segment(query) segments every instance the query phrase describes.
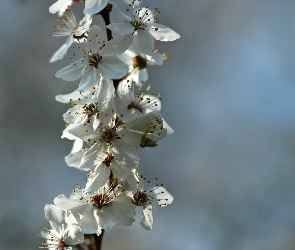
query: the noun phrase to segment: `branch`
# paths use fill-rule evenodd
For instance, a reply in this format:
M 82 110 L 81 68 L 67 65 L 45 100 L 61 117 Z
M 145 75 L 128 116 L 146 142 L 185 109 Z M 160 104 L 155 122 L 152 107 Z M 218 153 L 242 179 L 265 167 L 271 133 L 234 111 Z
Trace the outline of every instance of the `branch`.
M 96 249 L 97 250 L 101 250 L 102 248 L 102 243 L 104 232 L 106 230 L 102 229 L 102 231 L 100 235 L 98 237 L 97 234 L 92 235 L 94 236 L 95 243 Z
M 98 13 L 102 16 L 102 17 L 105 23 L 105 27 L 106 26 L 110 24 L 110 13 L 112 10 L 113 5 L 109 3 L 103 10 Z M 113 40 L 112 31 L 110 29 L 106 28 L 106 31 L 108 40 L 109 42 L 112 38 Z M 119 82 L 123 79 L 112 79 L 113 81 L 114 88 L 117 89 Z
M 112 10 L 112 4 L 107 4 L 107 6 L 101 11 L 99 13 L 102 17 L 104 20 L 106 26 L 110 24 L 110 13 Z M 111 30 L 110 30 L 106 28 L 107 36 L 109 42 L 113 38 Z

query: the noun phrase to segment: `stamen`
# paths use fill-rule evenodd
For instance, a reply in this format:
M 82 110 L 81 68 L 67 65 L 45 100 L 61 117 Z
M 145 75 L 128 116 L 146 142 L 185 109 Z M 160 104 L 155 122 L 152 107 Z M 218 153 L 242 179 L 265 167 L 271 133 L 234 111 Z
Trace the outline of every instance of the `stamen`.
M 94 54 L 93 54 L 89 56 L 88 55 L 88 60 L 89 66 L 92 66 L 96 68 L 97 70 L 99 62 L 101 61 L 103 57 L 100 55 L 96 53 Z

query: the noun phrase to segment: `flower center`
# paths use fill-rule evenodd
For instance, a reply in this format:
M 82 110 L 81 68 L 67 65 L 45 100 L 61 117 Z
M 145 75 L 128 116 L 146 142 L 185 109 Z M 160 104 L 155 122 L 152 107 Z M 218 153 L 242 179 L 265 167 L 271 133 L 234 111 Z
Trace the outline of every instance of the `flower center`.
M 134 27 L 134 31 L 140 30 L 144 30 L 145 26 L 145 24 L 139 21 L 135 20 L 135 21 L 130 22 Z
M 60 250 L 64 250 L 66 246 L 66 245 L 64 241 L 63 236 L 61 239 L 60 237 L 58 244 L 58 248 L 56 249 Z
M 137 206 L 141 206 L 145 203 L 148 202 L 149 198 L 148 200 L 148 196 L 145 192 L 139 191 L 137 191 L 134 195 L 132 199 L 132 203 Z
M 100 209 L 103 207 L 108 206 L 108 204 L 109 204 L 111 200 L 107 195 L 103 194 L 98 194 L 94 196 L 91 199 L 92 204 Z
M 99 112 L 98 107 L 96 103 L 91 103 L 89 104 L 84 104 L 83 107 L 84 111 L 87 116 L 87 123 L 90 123 L 92 116 L 96 115 L 98 119 L 99 115 Z
M 104 141 L 108 143 L 112 143 L 110 142 L 117 139 L 121 139 L 116 133 L 116 132 L 115 128 L 109 128 L 104 130 L 100 139 L 102 141 Z
M 135 68 L 139 68 L 137 69 L 142 70 L 146 68 L 147 66 L 147 60 L 142 57 L 138 55 L 139 56 L 134 57 L 133 60 L 133 67 Z
M 127 106 L 127 110 L 131 110 L 129 109 L 133 108 L 138 110 L 142 113 L 143 112 L 142 107 L 138 104 L 134 102 L 132 102 Z
M 88 60 L 89 66 L 92 66 L 96 68 L 97 70 L 99 62 L 102 60 L 102 56 L 100 56 L 100 55 L 96 53 L 91 55 L 88 57 Z

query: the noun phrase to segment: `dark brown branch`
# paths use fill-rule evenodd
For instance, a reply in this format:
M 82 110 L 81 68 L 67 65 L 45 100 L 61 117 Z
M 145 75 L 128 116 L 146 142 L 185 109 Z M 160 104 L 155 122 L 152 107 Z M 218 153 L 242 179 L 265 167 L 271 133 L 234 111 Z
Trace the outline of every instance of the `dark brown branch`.
M 99 14 L 101 15 L 104 20 L 106 26 L 110 24 L 110 13 L 112 10 L 112 4 L 108 4 Z M 110 29 L 106 28 L 107 36 L 109 42 L 112 38 L 113 39 L 112 33 Z
M 102 17 L 105 23 L 105 27 L 106 26 L 110 24 L 110 13 L 112 10 L 113 5 L 109 3 L 104 9 L 100 12 L 99 13 Z M 108 40 L 109 42 L 112 38 L 113 40 L 112 31 L 110 29 L 106 28 L 106 31 Z M 119 82 L 123 79 L 112 79 L 113 81 L 114 88 L 117 89 Z
M 98 237 L 97 234 L 92 235 L 94 236 L 95 243 L 96 249 L 97 250 L 101 250 L 102 248 L 102 243 L 104 232 L 106 230 L 102 229 L 102 231 L 100 235 Z

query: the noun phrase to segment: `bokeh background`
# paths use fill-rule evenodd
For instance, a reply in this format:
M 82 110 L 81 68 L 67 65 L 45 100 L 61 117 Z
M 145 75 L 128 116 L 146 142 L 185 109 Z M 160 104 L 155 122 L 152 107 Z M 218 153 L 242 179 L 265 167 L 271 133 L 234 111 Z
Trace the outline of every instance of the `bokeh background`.
M 131 227 L 116 227 L 105 235 L 103 249 L 149 250 L 153 249 L 170 250 L 256 250 L 295 249 L 295 42 L 295 0 L 289 0 L 160 0 L 151 0 L 144 3 L 161 9 L 160 22 L 172 28 L 181 34 L 181 39 L 174 42 L 157 44 L 169 57 L 162 67 L 150 67 L 150 82 L 154 91 L 163 93 L 163 116 L 176 132 L 160 142 L 158 148 L 140 150 L 141 162 L 139 169 L 148 178 L 158 177 L 175 197 L 173 204 L 158 211 L 152 231 L 145 231 L 137 223 Z M 55 0 L 10 0 L 0 2 L 0 27 L 1 32 L 0 51 L 0 155 L 1 162 L 0 177 L 0 249 L 13 250 L 29 250 L 41 245 L 42 240 L 37 237 L 38 229 L 48 225 L 43 213 L 44 205 L 53 201 L 54 197 L 62 193 L 69 195 L 76 182 L 83 184 L 86 174 L 65 165 L 64 157 L 71 150 L 71 142 L 59 138 L 64 125 L 62 115 L 69 106 L 55 102 L 54 95 L 70 92 L 76 88 L 76 82 L 66 82 L 54 77 L 55 72 L 68 64 L 69 55 L 62 61 L 50 65 L 48 60 L 57 48 L 64 42 L 63 38 L 49 37 L 57 17 L 48 13 L 48 8 Z M 76 12 L 82 12 L 83 5 L 76 5 Z M 100 16 L 95 16 L 94 23 L 100 23 Z

